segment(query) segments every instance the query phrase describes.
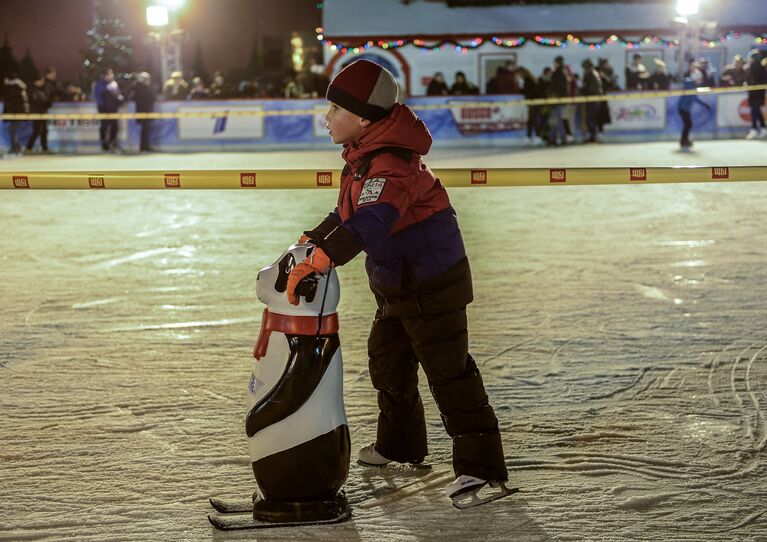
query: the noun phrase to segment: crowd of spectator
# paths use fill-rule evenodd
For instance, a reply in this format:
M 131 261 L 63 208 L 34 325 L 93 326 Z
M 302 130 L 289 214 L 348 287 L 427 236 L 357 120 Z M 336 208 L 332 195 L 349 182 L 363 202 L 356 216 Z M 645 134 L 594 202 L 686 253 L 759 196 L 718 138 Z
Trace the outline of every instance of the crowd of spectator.
M 205 100 L 228 99 L 255 99 L 259 98 L 270 99 L 315 98 L 324 96 L 329 81 L 322 71 L 312 66 L 310 69 L 296 73 L 288 73 L 280 81 L 273 78 L 256 78 L 242 79 L 233 84 L 226 80 L 223 72 L 216 72 L 208 85 L 202 77 L 194 76 L 189 82 L 185 80 L 182 71 L 173 72 L 168 80 L 162 85 L 161 94 L 164 100 Z
M 197 75 L 187 81 L 181 71 L 172 72 L 167 80 L 155 87 L 148 72 L 124 74 L 118 79 L 111 69 L 105 70 L 87 93 L 73 83 L 58 84 L 56 69 L 50 68 L 32 81 L 22 81 L 14 72 L 6 76 L 2 91 L 5 113 L 47 113 L 54 102 L 96 100 L 99 112 L 114 113 L 128 101 L 136 101 L 137 112 L 152 112 L 157 98 L 170 101 L 232 99 L 293 99 L 324 97 L 329 81 L 321 65 L 312 63 L 307 69 L 278 78 L 248 78 L 230 83 L 222 72 L 215 72 L 209 82 Z M 767 84 L 767 59 L 758 51 L 752 51 L 747 59 L 738 54 L 717 74 L 706 59 L 691 59 L 682 81 L 677 81 L 662 60 L 653 58 L 653 72 L 647 68 L 641 54 L 635 53 L 625 68 L 625 88 L 620 88 L 615 70 L 607 58 L 584 59 L 579 74 L 560 55 L 537 76 L 529 69 L 510 60 L 499 66 L 485 85 L 485 94 L 522 94 L 526 99 L 578 96 L 600 96 L 619 91 L 666 90 L 677 87 L 689 88 L 688 78 L 694 73 L 695 86 L 734 86 Z M 597 142 L 600 134 L 611 120 L 607 101 L 594 101 L 583 104 L 537 105 L 528 107 L 527 142 L 533 144 L 563 145 L 574 141 L 576 117 L 582 121 L 578 131 L 585 134 L 584 142 Z M 427 96 L 480 95 L 480 88 L 458 70 L 449 85 L 442 72 L 436 72 L 430 79 L 426 88 Z M 32 134 L 26 142 L 19 141 L 17 135 L 22 121 L 8 121 L 11 154 L 32 153 L 39 140 L 40 152 L 48 154 L 47 121 L 32 121 Z M 765 91 L 748 91 L 753 126 L 747 138 L 767 137 L 760 107 L 764 104 Z M 116 148 L 118 121 L 106 120 L 99 125 L 102 150 L 113 152 Z M 140 150 L 151 151 L 149 134 L 151 121 L 142 121 Z
M 550 98 L 563 98 L 577 96 L 600 96 L 619 91 L 669 90 L 673 88 L 690 88 L 687 80 L 694 75 L 694 87 L 737 86 L 767 84 L 765 73 L 767 62 L 758 51 L 751 51 L 749 63 L 740 55 L 735 55 L 732 62 L 724 67 L 718 77 L 706 58 L 690 59 L 681 81 L 668 72 L 665 61 L 653 58 L 654 71 L 647 70 L 641 54 L 635 53 L 625 69 L 625 88 L 620 88 L 615 70 L 607 58 L 585 59 L 581 62 L 582 73 L 577 73 L 560 55 L 555 58 L 552 66 L 545 66 L 537 78 L 529 69 L 510 60 L 497 67 L 495 74 L 486 83 L 486 94 L 521 94 L 527 99 Z M 527 120 L 527 143 L 558 146 L 573 142 L 576 117 L 581 120 L 580 131 L 585 134 L 584 142 L 593 143 L 599 141 L 599 135 L 611 121 L 609 108 L 606 101 L 592 101 L 581 104 L 543 105 L 529 106 Z M 443 72 L 436 72 L 427 86 L 426 95 L 431 96 L 478 94 L 480 89 L 465 78 L 465 73 L 458 71 L 452 86 L 448 86 Z M 764 103 L 764 91 L 748 91 L 753 126 L 746 138 L 767 137 L 760 108 Z M 582 114 L 576 116 L 578 108 Z

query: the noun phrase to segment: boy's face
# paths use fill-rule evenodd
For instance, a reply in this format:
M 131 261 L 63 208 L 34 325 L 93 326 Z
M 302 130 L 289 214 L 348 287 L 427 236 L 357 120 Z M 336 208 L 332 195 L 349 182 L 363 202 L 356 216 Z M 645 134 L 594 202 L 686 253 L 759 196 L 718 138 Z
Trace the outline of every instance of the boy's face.
M 332 102 L 329 102 L 329 108 L 324 118 L 333 142 L 337 144 L 350 144 L 359 138 L 370 123 L 370 121 L 359 116 L 343 108 Z

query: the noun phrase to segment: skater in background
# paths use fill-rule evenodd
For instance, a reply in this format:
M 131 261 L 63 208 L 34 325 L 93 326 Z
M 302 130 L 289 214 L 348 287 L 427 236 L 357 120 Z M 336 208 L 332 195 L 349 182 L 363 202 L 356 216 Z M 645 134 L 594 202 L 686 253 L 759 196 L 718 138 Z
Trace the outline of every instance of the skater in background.
M 305 232 L 300 241 L 314 243 L 318 248 L 290 272 L 286 293 L 292 304 L 297 304 L 296 287 L 304 277 L 346 264 L 362 251 L 367 253 L 365 264 L 377 308 L 368 342 L 369 365 L 372 384 L 378 391 L 379 416 L 376 441 L 359 450 L 360 463 L 378 467 L 390 463 L 421 463 L 428 452 L 424 409 L 418 389 L 418 366 L 423 367 L 446 430 L 453 440 L 453 467 L 457 480 L 447 487 L 448 496 L 490 485 L 503 491 L 507 475 L 498 423 L 477 367 L 468 350 L 466 306 L 473 300 L 471 272 L 455 213 L 444 187 L 420 159 L 431 147 L 432 139 L 425 125 L 409 107 L 397 103 L 398 88 L 391 73 L 373 62 L 357 60 L 338 73 L 327 90 L 329 110 L 325 117 L 332 141 L 343 146 L 344 169 L 337 206 L 315 229 Z
M 678 112 L 683 124 L 680 142 L 680 148 L 683 152 L 689 150 L 693 144 L 690 138 L 690 133 L 693 127 L 691 109 L 696 103 L 701 105 L 711 112 L 711 106 L 703 101 L 696 95 L 685 95 L 680 98 L 678 105 Z M 697 69 L 692 68 L 689 75 L 684 78 L 684 90 L 694 89 L 702 85 L 703 79 L 703 72 Z

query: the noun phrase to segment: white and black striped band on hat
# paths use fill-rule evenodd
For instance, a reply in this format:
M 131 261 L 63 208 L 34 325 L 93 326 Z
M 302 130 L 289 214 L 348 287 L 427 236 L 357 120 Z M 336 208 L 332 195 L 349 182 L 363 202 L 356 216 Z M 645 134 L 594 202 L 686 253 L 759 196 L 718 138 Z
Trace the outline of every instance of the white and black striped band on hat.
M 328 87 L 326 99 L 359 116 L 374 122 L 381 120 L 389 115 L 391 108 L 388 110 L 380 106 L 369 103 L 359 101 L 348 93 L 332 84 Z

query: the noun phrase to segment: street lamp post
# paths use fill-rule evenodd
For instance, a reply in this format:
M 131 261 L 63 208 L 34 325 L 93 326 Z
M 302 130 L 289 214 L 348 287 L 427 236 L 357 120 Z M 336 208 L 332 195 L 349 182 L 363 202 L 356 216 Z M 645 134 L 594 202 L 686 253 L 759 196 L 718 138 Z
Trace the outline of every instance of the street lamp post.
M 697 52 L 700 33 L 700 26 L 697 20 L 700 0 L 677 0 L 677 5 L 676 9 L 678 16 L 673 19 L 680 29 L 681 33 L 678 67 L 678 79 L 682 80 L 686 71 L 689 60 L 693 58 L 697 58 Z
M 677 10 L 678 16 L 673 19 L 681 33 L 679 53 L 678 75 L 680 82 L 684 78 L 689 60 L 698 58 L 700 53 L 700 48 L 701 34 L 702 30 L 711 31 L 715 29 L 717 25 L 717 21 L 705 20 L 699 16 L 699 11 L 701 0 L 677 0 Z
M 177 18 L 174 13 L 183 5 L 184 0 L 156 0 L 156 4 L 147 7 L 146 16 L 148 25 L 158 30 L 149 34 L 158 44 L 160 49 L 161 71 L 162 82 L 168 80 L 174 71 L 182 71 L 182 44 L 185 33 L 177 27 Z

